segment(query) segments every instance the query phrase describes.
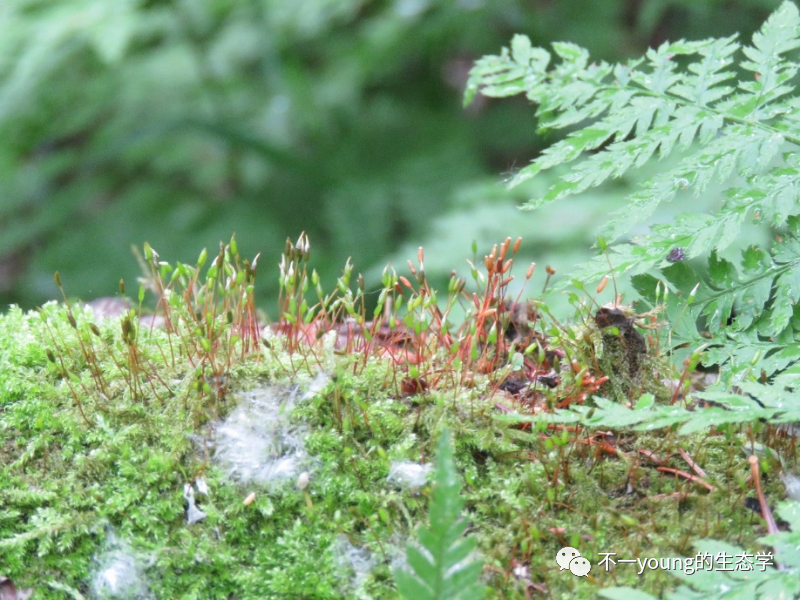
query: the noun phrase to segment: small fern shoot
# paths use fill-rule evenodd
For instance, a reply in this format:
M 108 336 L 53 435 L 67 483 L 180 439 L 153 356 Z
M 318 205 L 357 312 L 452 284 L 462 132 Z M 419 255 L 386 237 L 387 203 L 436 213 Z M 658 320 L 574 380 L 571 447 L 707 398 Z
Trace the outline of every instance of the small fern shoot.
M 482 562 L 474 557 L 476 541 L 472 538 L 464 535 L 468 525 L 461 513 L 464 503 L 459 494 L 460 488 L 447 429 L 442 432 L 438 447 L 436 472 L 431 504 L 429 510 L 430 525 L 418 531 L 418 544 L 410 543 L 407 548 L 408 567 L 395 570 L 394 574 L 398 589 L 403 597 L 409 600 L 480 600 L 485 595 L 485 588 L 478 581 L 482 568 Z

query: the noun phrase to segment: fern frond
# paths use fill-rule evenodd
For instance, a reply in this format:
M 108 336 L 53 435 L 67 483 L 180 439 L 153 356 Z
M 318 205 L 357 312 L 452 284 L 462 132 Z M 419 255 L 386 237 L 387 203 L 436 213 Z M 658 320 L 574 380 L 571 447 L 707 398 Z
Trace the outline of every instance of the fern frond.
M 578 193 L 643 165 L 655 155 L 662 159 L 679 149 L 686 155 L 677 165 L 642 185 L 629 199 L 626 207 L 613 217 L 602 234 L 613 241 L 650 216 L 659 203 L 670 201 L 678 190 L 689 189 L 700 195 L 712 181 L 726 181 L 732 176 L 754 177 L 768 170 L 786 142 L 800 144 L 797 100 L 784 101 L 798 67 L 784 56 L 800 45 L 800 15 L 795 5 L 786 1 L 753 38 L 753 45 L 742 47 L 731 37 L 693 42 L 666 43 L 647 52 L 645 58 L 624 64 L 590 63 L 587 51 L 571 44 L 553 44 L 559 63 L 551 65 L 551 54 L 542 48 L 533 48 L 525 36 L 515 36 L 511 51 L 504 49 L 501 55 L 480 59 L 471 72 L 466 98 L 468 102 L 478 90 L 486 96 L 500 97 L 523 93 L 537 105 L 536 114 L 543 129 L 579 128 L 546 150 L 511 181 L 512 187 L 558 165 L 575 163 L 570 172 L 551 186 L 541 197 L 530 200 L 524 208 L 535 208 Z M 741 51 L 746 58 L 739 66 L 754 73 L 754 80 L 733 84 L 737 76 L 735 56 Z M 682 69 L 677 57 L 691 61 Z
M 800 48 L 800 12 L 793 2 L 785 1 L 745 46 L 734 37 L 667 43 L 626 64 L 591 63 L 588 52 L 571 44 L 553 44 L 554 56 L 517 35 L 510 51 L 480 60 L 471 73 L 468 96 L 480 91 L 492 97 L 524 93 L 535 105 L 540 128 L 567 130 L 566 137 L 545 150 L 510 181 L 512 186 L 557 167 L 568 166 L 570 170 L 551 184 L 541 195 L 528 201 L 523 208 L 532 209 L 574 195 L 623 175 L 653 160 L 675 155 L 666 168 L 640 184 L 598 232 L 607 241 L 617 240 L 651 217 L 658 206 L 685 190 L 698 196 L 719 185 L 722 202 L 713 214 L 686 213 L 666 223 L 651 226 L 649 234 L 609 247 L 610 261 L 618 271 L 637 276 L 660 268 L 676 294 L 686 294 L 701 282 L 694 304 L 689 311 L 676 311 L 685 341 L 710 344 L 708 360 L 726 364 L 737 374 L 753 369 L 754 352 L 760 355 L 759 369 L 771 376 L 781 368 L 772 369 L 771 357 L 785 351 L 800 326 L 800 149 L 800 97 L 794 92 L 800 65 L 791 53 Z M 776 235 L 773 247 L 745 249 L 738 267 L 717 256 L 740 240 L 741 228 L 749 222 L 770 227 Z M 677 246 L 687 258 L 709 257 L 709 277 L 680 270 L 666 260 Z M 600 257 L 571 271 L 572 278 L 584 281 L 598 280 L 607 272 L 608 258 Z M 691 318 L 700 318 L 711 341 L 703 340 Z M 725 327 L 734 314 L 732 329 Z
M 797 422 L 800 418 L 800 392 L 782 390 L 777 386 L 751 382 L 741 382 L 737 393 L 711 390 L 693 393 L 691 397 L 711 402 L 713 406 L 699 410 L 682 406 L 657 404 L 652 394 L 643 394 L 632 407 L 606 398 L 594 396 L 593 400 L 594 406 L 573 406 L 568 409 L 557 409 L 550 413 L 531 414 L 512 413 L 494 416 L 496 420 L 503 423 L 566 424 L 580 423 L 589 428 L 629 429 L 642 432 L 649 432 L 666 428 L 675 428 L 678 435 L 688 435 L 726 424 L 747 424 L 762 420 L 777 423 Z
M 439 441 L 436 472 L 432 501 L 429 510 L 430 526 L 421 528 L 418 535 L 419 545 L 409 544 L 407 551 L 408 568 L 395 569 L 394 574 L 398 589 L 404 598 L 416 600 L 478 600 L 484 596 L 485 588 L 477 582 L 482 570 L 482 563 L 472 555 L 477 541 L 464 535 L 468 524 L 461 514 L 464 504 L 459 494 L 460 486 L 455 468 L 448 432 L 444 430 Z
M 661 270 L 673 294 L 684 296 L 697 285 L 696 297 L 690 307 L 677 301 L 673 328 L 680 331 L 680 337 L 694 346 L 706 345 L 703 362 L 725 366 L 725 380 L 741 382 L 748 374 L 762 378 L 772 378 L 800 359 L 800 349 L 794 339 L 800 318 L 800 242 L 789 232 L 769 252 L 753 245 L 743 250 L 739 266 L 721 257 L 713 250 L 708 262 L 707 274 L 699 274 L 684 262 Z M 634 285 L 642 296 L 652 302 L 656 279 L 648 275 L 634 277 Z M 717 224 L 713 223 L 706 229 L 713 233 Z M 647 245 L 646 252 L 653 252 L 652 245 Z M 698 317 L 703 331 L 697 331 Z

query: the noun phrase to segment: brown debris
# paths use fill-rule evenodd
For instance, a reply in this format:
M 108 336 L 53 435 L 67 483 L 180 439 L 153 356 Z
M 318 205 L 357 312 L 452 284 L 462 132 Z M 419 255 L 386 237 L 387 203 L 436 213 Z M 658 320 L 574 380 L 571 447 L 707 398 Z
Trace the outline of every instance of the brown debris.
M 627 357 L 628 373 L 632 379 L 638 374 L 641 363 L 641 357 L 647 353 L 647 346 L 644 336 L 634 328 L 634 317 L 627 315 L 620 307 L 602 307 L 595 313 L 595 321 L 598 327 L 602 330 L 617 328 L 618 334 L 603 331 L 603 342 L 611 347 L 616 344 L 621 343 Z
M 131 307 L 130 303 L 125 299 L 117 297 L 100 297 L 85 304 L 94 312 L 98 318 L 112 318 L 120 316 L 128 311 Z
M 21 589 L 17 589 L 11 579 L 0 575 L 0 600 L 26 600 L 33 594 L 33 588 Z

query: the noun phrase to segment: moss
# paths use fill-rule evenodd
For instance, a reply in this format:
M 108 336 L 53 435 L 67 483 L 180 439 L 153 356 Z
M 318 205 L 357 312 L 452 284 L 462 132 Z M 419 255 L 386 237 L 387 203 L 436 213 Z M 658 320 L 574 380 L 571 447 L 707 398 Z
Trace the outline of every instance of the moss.
M 591 596 L 599 586 L 628 584 L 655 592 L 673 583 L 666 571 L 647 571 L 640 577 L 634 565 L 620 565 L 609 574 L 596 565 L 602 552 L 617 552 L 617 558 L 692 555 L 692 540 L 712 536 L 754 549 L 762 528 L 756 514 L 742 506 L 744 457 L 736 453 L 737 434 L 692 436 L 615 434 L 616 454 L 603 452 L 602 438 L 560 427 L 519 430 L 497 420 L 490 386 L 479 377 L 472 385 L 401 398 L 391 378 L 391 359 L 330 354 L 310 362 L 289 357 L 275 337 L 270 348 L 243 357 L 230 365 L 224 391 L 212 393 L 197 384 L 197 365 L 190 365 L 189 333 L 140 330 L 137 345 L 142 375 L 134 387 L 127 374 L 129 350 L 120 339 L 118 320 L 96 323 L 106 344 L 93 347 L 105 382 L 99 386 L 80 349 L 91 314 L 76 311 L 76 329 L 69 324 L 65 306 L 49 305 L 39 314 L 13 309 L 0 318 L 0 429 L 3 433 L 0 485 L 0 570 L 22 587 L 33 586 L 41 598 L 59 598 L 64 585 L 86 594 L 109 530 L 125 541 L 140 560 L 150 593 L 157 598 L 286 598 L 396 597 L 388 566 L 426 516 L 428 487 L 417 493 L 391 486 L 385 482 L 392 460 L 429 461 L 442 425 L 451 429 L 471 527 L 486 561 L 485 576 L 496 598 L 523 598 L 529 584 L 554 596 Z M 263 384 L 308 387 L 325 364 L 331 377 L 324 387 L 298 403 L 288 419 L 307 428 L 304 447 L 313 459 L 308 497 L 290 480 L 275 485 L 233 480 L 200 441 L 237 406 L 238 392 Z M 655 470 L 641 449 L 660 457 L 664 464 L 686 469 L 676 449 L 681 448 L 701 464 L 716 489 L 710 493 L 692 483 Z M 559 572 L 554 556 L 566 544 L 577 548 L 595 564 L 589 579 Z M 209 496 L 196 496 L 207 518 L 187 527 L 182 487 L 202 476 L 210 488 Z M 342 537 L 374 558 L 370 571 L 357 579 L 337 548 Z M 767 491 L 774 498 L 781 488 L 773 477 Z M 528 570 L 523 578 L 512 573 L 521 565 Z M 47 349 L 58 354 L 55 364 L 48 359 Z M 242 503 L 252 491 L 257 495 L 251 504 Z

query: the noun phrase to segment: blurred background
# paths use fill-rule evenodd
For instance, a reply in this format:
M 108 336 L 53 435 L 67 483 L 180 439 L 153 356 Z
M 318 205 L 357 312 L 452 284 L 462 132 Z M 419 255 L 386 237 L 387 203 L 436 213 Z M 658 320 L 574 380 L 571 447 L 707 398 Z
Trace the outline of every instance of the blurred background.
M 59 269 L 68 294 L 86 299 L 116 294 L 122 277 L 135 296 L 135 279 L 141 273 L 131 248 L 148 241 L 166 261 L 194 262 L 203 246 L 212 252 L 234 233 L 245 258 L 261 252 L 258 284 L 264 309 L 277 291 L 277 264 L 286 240 L 306 231 L 311 239 L 312 264 L 331 283 L 349 256 L 371 286 L 389 261 L 403 274 L 420 244 L 426 248 L 426 272 L 443 283 L 453 267 L 465 273 L 474 240 L 480 256 L 507 236 L 523 236 L 525 258 L 568 274 L 570 266 L 588 256 L 598 222 L 619 205 L 631 181 L 622 181 L 543 211 L 523 212 L 516 208 L 548 182 L 507 191 L 503 181 L 556 138 L 536 135 L 533 110 L 522 98 L 491 101 L 479 97 L 469 108 L 462 108 L 462 92 L 471 63 L 484 54 L 497 54 L 515 32 L 527 34 L 538 46 L 568 40 L 588 48 L 594 59 L 626 60 L 667 39 L 696 39 L 740 32 L 744 42 L 778 4 L 779 0 L 184 0 L 4 0 L 0 5 L 0 305 L 18 303 L 27 309 L 59 296 L 51 275 Z

